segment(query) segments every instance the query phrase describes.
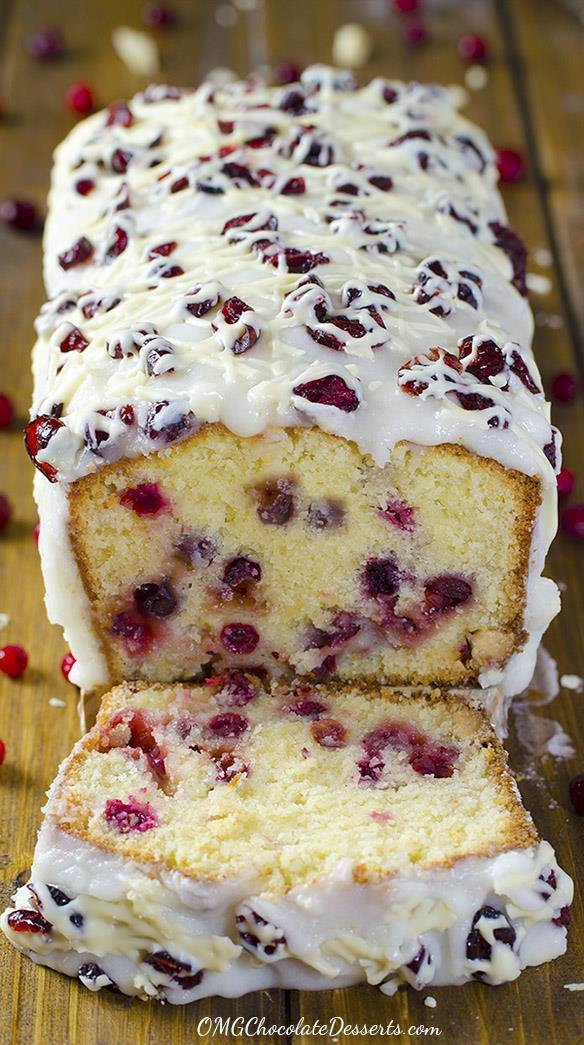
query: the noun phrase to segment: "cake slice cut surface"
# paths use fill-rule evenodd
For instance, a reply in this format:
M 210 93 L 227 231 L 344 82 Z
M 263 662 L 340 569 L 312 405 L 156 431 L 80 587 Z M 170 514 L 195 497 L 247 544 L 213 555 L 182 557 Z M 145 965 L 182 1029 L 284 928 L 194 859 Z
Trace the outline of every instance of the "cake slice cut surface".
M 564 952 L 572 885 L 522 806 L 501 747 L 481 710 L 439 693 L 411 695 L 353 685 L 264 684 L 256 674 L 229 671 L 201 686 L 122 685 L 105 697 L 95 727 L 75 746 L 51 789 L 28 884 L 19 889 L 1 924 L 8 938 L 35 961 L 77 977 L 92 990 L 112 986 L 125 993 L 183 1003 L 212 994 L 231 996 L 274 986 L 320 989 L 368 981 L 390 994 L 403 982 L 418 988 L 478 979 L 493 985 L 516 978 L 524 967 L 541 963 Z

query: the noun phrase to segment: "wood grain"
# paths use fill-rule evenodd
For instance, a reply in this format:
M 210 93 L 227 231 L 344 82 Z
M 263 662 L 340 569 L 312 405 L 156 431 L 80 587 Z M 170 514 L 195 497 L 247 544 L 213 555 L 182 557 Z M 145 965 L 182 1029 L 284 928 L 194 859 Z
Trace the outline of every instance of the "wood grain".
M 528 177 L 506 193 L 511 220 L 534 248 L 550 248 L 554 264 L 538 271 L 552 279 L 551 292 L 532 301 L 539 318 L 536 348 L 543 377 L 577 366 L 577 339 L 584 325 L 583 260 L 584 85 L 581 71 L 584 31 L 577 21 L 548 0 L 430 6 L 431 45 L 412 53 L 401 43 L 398 21 L 383 1 L 270 0 L 238 15 L 234 28 L 220 29 L 215 19 L 216 3 L 172 0 L 180 18 L 175 30 L 159 35 L 165 80 L 193 85 L 213 66 L 226 65 L 243 74 L 251 67 L 292 57 L 304 62 L 330 60 L 330 44 L 335 27 L 353 19 L 368 25 L 376 47 L 363 77 L 374 74 L 461 82 L 465 68 L 456 55 L 456 38 L 464 28 L 485 32 L 492 47 L 488 87 L 471 95 L 469 112 L 498 143 L 523 148 L 528 155 Z M 492 990 L 477 984 L 460 990 L 436 989 L 437 1009 L 424 1007 L 424 993 L 402 992 L 390 1000 L 371 988 L 317 994 L 265 992 L 234 1002 L 214 998 L 179 1010 L 101 994 L 96 997 L 70 980 L 21 960 L 9 946 L 1 945 L 0 1041 L 18 1045 L 76 1045 L 81 1042 L 183 1045 L 196 1041 L 198 1019 L 207 1016 L 265 1016 L 266 1023 L 286 1026 L 339 1016 L 351 1024 L 399 1024 L 402 1032 L 392 1040 L 410 1042 L 409 1026 L 440 1028 L 442 1041 L 468 1045 L 584 1041 L 583 995 L 564 990 L 564 983 L 583 980 L 584 913 L 576 874 L 584 862 L 582 822 L 568 809 L 567 782 L 583 765 L 582 698 L 564 691 L 550 709 L 535 709 L 535 715 L 552 715 L 573 738 L 581 757 L 564 763 L 532 760 L 514 735 L 510 751 L 525 798 L 543 834 L 555 844 L 562 864 L 577 880 L 569 953 L 549 967 L 529 970 L 515 983 Z M 18 423 L 0 437 L 0 485 L 15 506 L 14 518 L 0 543 L 0 609 L 12 618 L 0 641 L 23 643 L 32 661 L 22 681 L 0 681 L 0 733 L 7 745 L 7 759 L 0 773 L 0 901 L 7 901 L 16 878 L 27 873 L 45 789 L 77 735 L 76 695 L 61 676 L 62 637 L 46 622 L 33 528 L 36 519 L 30 493 L 31 475 L 22 447 Z M 6 114 L 0 125 L 0 194 L 45 199 L 52 148 L 73 123 L 62 102 L 65 86 L 77 79 L 92 83 L 101 102 L 129 95 L 144 85 L 116 59 L 109 40 L 117 24 L 140 25 L 141 0 L 102 0 L 82 5 L 71 0 L 13 0 L 0 8 L 0 34 Z M 1 389 L 14 397 L 22 421 L 30 398 L 29 356 L 33 318 L 42 299 L 39 237 L 0 231 Z M 584 674 L 583 548 L 560 536 L 552 553 L 548 572 L 565 584 L 563 614 L 551 627 L 545 643 L 563 672 Z M 69 46 L 61 62 L 39 65 L 26 58 L 22 44 L 28 31 L 48 22 L 61 25 Z M 581 402 L 555 410 L 555 420 L 564 431 L 566 462 L 578 473 L 581 464 L 584 415 Z M 268 1034 L 267 1041 L 301 1042 L 300 1033 Z M 54 695 L 66 701 L 64 709 L 48 705 Z M 235 1040 L 234 1034 L 216 1034 L 216 1043 Z M 260 1040 L 256 1033 L 243 1034 L 243 1040 Z M 374 1032 L 368 1040 L 386 1040 Z

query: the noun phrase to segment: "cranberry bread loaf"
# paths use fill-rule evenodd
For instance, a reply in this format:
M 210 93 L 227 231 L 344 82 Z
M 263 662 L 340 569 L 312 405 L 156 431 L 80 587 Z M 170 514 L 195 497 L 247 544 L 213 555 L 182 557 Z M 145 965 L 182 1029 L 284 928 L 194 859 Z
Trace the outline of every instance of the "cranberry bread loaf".
M 199 687 L 127 684 L 106 695 L 95 727 L 77 745 L 52 787 L 28 885 L 21 887 L 1 922 L 8 939 L 36 961 L 77 977 L 92 990 L 113 986 L 126 993 L 184 1003 L 209 994 L 231 996 L 275 986 L 317 989 L 368 981 L 390 994 L 403 982 L 417 988 L 477 980 L 493 985 L 516 978 L 525 966 L 539 964 L 564 952 L 573 883 L 557 865 L 551 845 L 539 840 L 506 766 L 504 753 L 482 710 L 438 693 L 408 696 L 349 683 L 272 685 L 268 693 L 256 676 L 231 671 Z
M 395 685 L 493 685 L 514 694 L 529 681 L 539 637 L 558 608 L 557 589 L 540 575 L 556 522 L 554 469 L 560 451 L 530 347 L 533 320 L 525 297 L 525 248 L 506 223 L 491 148 L 480 131 L 457 113 L 456 91 L 377 79 L 358 91 L 347 74 L 315 66 L 293 87 L 269 88 L 256 80 L 187 92 L 158 85 L 79 124 L 57 151 L 46 236 L 46 283 L 51 299 L 40 312 L 35 358 L 36 392 L 25 444 L 38 469 L 35 485 L 41 520 L 40 546 L 50 618 L 61 624 L 77 661 L 70 678 L 87 688 L 132 678 L 170 682 L 236 667 L 264 666 L 271 673 L 379 679 Z

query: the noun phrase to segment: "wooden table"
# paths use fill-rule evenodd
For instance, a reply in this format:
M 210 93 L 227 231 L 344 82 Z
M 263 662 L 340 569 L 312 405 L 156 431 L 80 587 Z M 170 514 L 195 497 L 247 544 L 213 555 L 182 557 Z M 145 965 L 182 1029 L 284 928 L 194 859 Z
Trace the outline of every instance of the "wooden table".
M 549 264 L 531 269 L 551 279 L 551 291 L 532 300 L 538 318 L 537 355 L 546 382 L 558 370 L 584 370 L 584 355 L 577 341 L 584 324 L 584 232 L 584 82 L 581 74 L 584 28 L 563 6 L 544 0 L 428 4 L 427 24 L 432 38 L 425 48 L 407 50 L 400 37 L 400 21 L 382 0 L 268 0 L 245 12 L 241 0 L 234 27 L 222 28 L 214 17 L 221 6 L 206 0 L 170 0 L 180 19 L 175 29 L 159 34 L 165 80 L 192 86 L 213 66 L 230 66 L 240 73 L 265 63 L 293 57 L 303 62 L 330 61 L 333 29 L 348 21 L 360 20 L 371 31 L 375 50 L 366 73 L 461 83 L 466 69 L 455 49 L 460 32 L 472 28 L 488 36 L 492 54 L 485 88 L 471 92 L 469 114 L 485 127 L 495 142 L 524 150 L 528 166 L 527 178 L 505 191 L 511 219 L 542 260 L 542 249 L 549 251 Z M 564 689 L 551 708 L 535 710 L 559 721 L 580 748 L 580 757 L 566 762 L 530 759 L 514 737 L 510 749 L 525 798 L 543 834 L 555 844 L 561 862 L 577 881 L 568 955 L 549 966 L 526 971 L 518 982 L 494 989 L 477 984 L 458 989 L 437 989 L 437 1008 L 424 1007 L 425 992 L 402 991 L 391 1000 L 372 988 L 320 993 L 265 992 L 233 1002 L 213 998 L 182 1009 L 144 1004 L 104 993 L 94 996 L 75 982 L 23 960 L 8 946 L 1 945 L 0 1041 L 23 1045 L 131 1042 L 182 1045 L 198 1040 L 197 1020 L 208 1015 L 266 1016 L 267 1027 L 340 1016 L 351 1024 L 400 1024 L 399 1042 L 415 1040 L 408 1027 L 438 1028 L 447 1043 L 548 1043 L 584 1041 L 584 994 L 565 991 L 563 984 L 584 980 L 584 915 L 579 881 L 584 863 L 583 821 L 571 812 L 566 792 L 569 778 L 584 767 L 582 709 L 584 698 Z M 29 354 L 33 319 L 43 298 L 40 273 L 40 237 L 0 231 L 2 360 L 0 388 L 15 398 L 19 417 L 8 433 L 0 433 L 0 487 L 14 503 L 14 519 L 0 539 L 0 610 L 11 617 L 0 643 L 21 642 L 30 653 L 30 666 L 21 681 L 0 681 L 0 732 L 8 751 L 0 776 L 0 900 L 3 905 L 29 865 L 44 792 L 77 735 L 76 695 L 58 668 L 64 651 L 60 634 L 46 622 L 33 528 L 36 520 L 31 494 L 32 469 L 24 456 L 20 432 L 30 398 Z M 111 32 L 119 23 L 140 26 L 141 0 L 4 0 L 0 19 L 5 115 L 0 125 L 0 196 L 30 197 L 43 205 L 52 149 L 74 122 L 62 103 L 66 86 L 77 79 L 93 85 L 101 103 L 132 94 L 145 84 L 122 65 L 111 47 Z M 565 585 L 563 614 L 551 626 L 545 643 L 563 673 L 584 674 L 584 546 L 560 535 L 552 553 L 548 571 Z M 577 496 L 584 497 L 583 454 L 584 413 L 581 401 L 555 409 L 555 419 L 565 434 L 565 462 L 581 475 Z M 60 25 L 69 47 L 62 61 L 37 64 L 26 56 L 22 42 L 31 30 L 46 23 Z M 267 1042 L 301 1042 L 299 1033 L 267 1034 Z M 215 1042 L 236 1040 L 233 1034 L 216 1034 Z M 54 696 L 66 701 L 64 708 L 48 704 Z M 258 1034 L 241 1034 L 243 1041 L 260 1040 Z

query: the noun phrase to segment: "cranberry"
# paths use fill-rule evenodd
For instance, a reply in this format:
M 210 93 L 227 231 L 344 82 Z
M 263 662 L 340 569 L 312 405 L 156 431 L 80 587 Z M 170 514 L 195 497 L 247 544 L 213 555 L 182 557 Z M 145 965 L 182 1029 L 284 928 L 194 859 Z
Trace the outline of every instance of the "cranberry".
M 553 397 L 560 403 L 565 404 L 572 402 L 576 397 L 578 393 L 578 382 L 575 376 L 570 373 L 564 372 L 555 375 L 551 383 L 551 392 Z
M 108 799 L 105 804 L 104 817 L 108 823 L 112 824 L 120 833 L 125 834 L 135 830 L 143 833 L 157 826 L 158 819 L 155 811 L 148 802 L 141 803 L 131 796 L 126 804 L 118 799 Z
M 425 600 L 428 611 L 432 613 L 443 613 L 465 603 L 472 597 L 472 585 L 463 578 L 455 575 L 443 574 L 426 582 L 424 589 Z
M 476 927 L 477 923 L 482 919 L 501 921 L 505 923 L 499 926 L 493 930 L 493 939 L 512 947 L 516 939 L 516 932 L 505 915 L 501 911 L 487 904 L 477 911 L 472 919 L 471 931 L 467 937 L 466 946 L 466 958 L 471 961 L 477 960 L 488 961 L 491 956 L 492 950 L 491 946 Z
M 356 762 L 359 773 L 360 779 L 365 782 L 369 781 L 374 782 L 378 782 L 381 778 L 385 765 L 384 760 L 378 751 L 372 751 L 367 753 Z
M 88 261 L 93 257 L 94 251 L 93 245 L 87 237 L 82 236 L 69 248 L 58 256 L 60 267 L 66 270 L 75 267 Z
M 185 176 L 184 176 L 177 179 L 171 183 L 170 190 L 171 194 L 175 194 L 187 188 L 189 184 L 189 179 Z
M 70 651 L 62 658 L 61 664 L 61 670 L 64 677 L 68 680 L 71 672 L 76 662 L 76 659 Z
M 216 775 L 217 780 L 227 783 L 239 777 L 249 775 L 249 766 L 240 758 L 232 752 L 225 751 L 218 754 L 214 754 L 211 756 L 215 765 Z
M 331 718 L 324 718 L 312 723 L 310 730 L 315 741 L 321 746 L 328 749 L 337 749 L 345 746 L 347 733 L 346 728 L 338 721 Z
M 214 734 L 223 738 L 236 738 L 243 734 L 249 727 L 248 719 L 242 714 L 235 712 L 223 712 L 214 716 L 208 723 L 208 727 Z
M 369 183 L 381 191 L 388 192 L 392 190 L 393 186 L 393 181 L 389 176 L 379 175 L 374 175 L 368 178 Z
M 65 99 L 67 107 L 74 113 L 84 115 L 91 113 L 94 108 L 94 99 L 91 87 L 82 83 L 72 83 L 66 91 Z
M 0 394 L 0 429 L 6 429 L 10 424 L 14 414 L 14 407 L 10 398 L 4 394 Z
M 16 932 L 23 932 L 47 935 L 52 930 L 52 925 L 39 911 L 33 910 L 22 909 L 13 911 L 8 915 L 7 922 L 9 928 Z
M 488 56 L 488 46 L 485 38 L 475 33 L 465 33 L 459 38 L 457 46 L 460 57 L 469 62 L 483 62 L 487 60 Z
M 244 556 L 239 556 L 229 561 L 225 568 L 223 576 L 223 583 L 229 588 L 233 590 L 243 587 L 245 588 L 249 582 L 255 583 L 261 580 L 262 573 L 260 564 Z
M 88 347 L 89 342 L 78 328 L 71 325 L 67 334 L 59 344 L 61 352 L 66 353 L 74 351 L 82 352 Z
M 33 530 L 33 537 L 37 545 L 38 545 L 40 534 L 40 524 L 41 523 L 37 522 L 34 527 Z
M 562 511 L 561 522 L 562 528 L 567 535 L 584 541 L 584 504 L 578 504 L 567 507 Z
M 154 516 L 160 511 L 168 507 L 169 503 L 163 495 L 157 483 L 141 483 L 134 487 L 129 487 L 119 495 L 120 502 L 123 506 L 132 510 L 139 516 Z
M 310 527 L 316 530 L 323 530 L 337 527 L 343 523 L 345 513 L 341 503 L 337 500 L 323 498 L 311 502 L 308 508 L 307 515 L 307 520 Z
M 474 359 L 464 364 L 465 371 L 473 375 L 482 383 L 489 383 L 490 378 L 503 372 L 505 368 L 505 358 L 501 350 L 492 339 L 482 339 L 478 345 L 474 354 Z M 465 360 L 473 354 L 473 336 L 463 338 L 459 345 L 459 360 Z
M 372 558 L 366 563 L 364 573 L 364 581 L 366 593 L 373 598 L 381 596 L 392 596 L 398 593 L 400 582 L 400 574 L 394 557 L 389 557 L 385 559 Z
M 148 624 L 138 621 L 129 612 L 121 612 L 114 616 L 112 623 L 112 634 L 121 636 L 126 642 L 130 653 L 136 655 L 146 652 L 150 644 L 151 634 Z
M 447 778 L 452 776 L 454 769 L 453 764 L 458 754 L 458 750 L 453 747 L 430 743 L 426 743 L 416 749 L 410 759 L 410 764 L 413 770 L 421 775 L 429 775 L 439 778 Z
M 570 925 L 571 921 L 571 914 L 569 906 L 565 906 L 560 909 L 559 916 L 552 919 L 553 924 L 559 927 L 566 927 Z
M 526 270 L 527 250 L 522 240 L 513 229 L 496 221 L 489 223 L 489 227 L 493 233 L 495 245 L 504 251 L 511 263 L 513 271 L 512 283 L 518 290 L 522 296 L 527 296 L 526 277 Z
M 393 6 L 397 13 L 401 15 L 409 15 L 414 13 L 418 8 L 418 0 L 392 0 Z
M 327 705 L 313 698 L 300 696 L 287 703 L 285 707 L 286 711 L 297 716 L 316 719 L 329 710 Z
M 63 427 L 63 422 L 47 415 L 39 415 L 27 424 L 24 431 L 25 446 L 28 453 L 35 466 L 52 482 L 56 482 L 57 470 L 47 462 L 37 462 L 37 456 L 40 451 L 45 449 L 56 431 Z
M 195 418 L 191 412 L 179 415 L 176 419 L 162 426 L 156 423 L 158 416 L 168 406 L 168 402 L 164 400 L 153 404 L 149 407 L 144 429 L 147 436 L 152 440 L 160 440 L 167 445 L 184 436 L 191 430 Z
M 12 678 L 20 677 L 24 672 L 28 663 L 28 656 L 25 650 L 21 646 L 15 645 L 7 645 L 0 649 L 0 670 L 6 675 Z
M 424 23 L 418 20 L 406 21 L 402 28 L 402 32 L 403 38 L 406 44 L 412 47 L 417 47 L 426 43 L 428 35 L 426 27 Z
M 284 525 L 294 516 L 294 499 L 291 489 L 291 481 L 284 479 L 274 481 L 267 481 L 260 490 L 261 504 L 257 509 L 257 513 L 261 521 L 268 525 Z
M 562 467 L 559 472 L 556 478 L 558 493 L 558 497 L 561 499 L 567 498 L 573 491 L 575 484 L 575 475 L 566 467 Z
M 5 759 L 6 750 L 5 745 L 5 744 L 0 738 L 0 766 L 2 765 Z
M 426 740 L 425 734 L 403 722 L 389 720 L 383 723 L 372 730 L 364 737 L 363 746 L 368 753 L 378 753 L 388 746 L 399 751 L 408 751 L 415 747 L 424 744 Z
M 415 517 L 415 510 L 404 501 L 396 499 L 389 502 L 385 508 L 379 509 L 379 513 L 382 517 L 402 531 L 410 533 L 414 531 L 416 526 Z
M 207 566 L 212 562 L 217 552 L 217 546 L 215 541 L 210 538 L 188 533 L 182 536 L 176 547 L 176 549 L 180 556 L 188 565 L 199 566 Z
M 281 190 L 280 189 L 282 195 L 299 195 L 304 193 L 306 189 L 304 178 L 299 176 L 297 177 L 292 177 L 287 180 Z
M 108 262 L 115 260 L 118 256 L 126 250 L 128 243 L 128 235 L 126 231 L 118 226 L 114 229 L 113 238 L 105 253 L 105 261 Z
M 232 669 L 219 676 L 206 679 L 206 685 L 217 685 L 221 687 L 217 696 L 219 701 L 230 706 L 244 706 L 256 697 L 257 691 L 248 678 L 243 672 Z
M 220 638 L 224 647 L 233 654 L 242 655 L 251 653 L 257 647 L 259 640 L 259 636 L 256 630 L 252 625 L 243 623 L 231 623 L 224 626 L 221 632 Z
M 168 241 L 170 242 L 162 243 L 153 247 L 148 252 L 148 259 L 153 260 L 158 256 L 168 256 L 173 253 L 177 246 L 177 241 Z
M 501 147 L 496 149 L 496 164 L 500 179 L 503 183 L 510 183 L 515 182 L 521 179 L 524 173 L 524 161 L 522 155 L 517 151 Z
M 111 166 L 113 171 L 119 174 L 126 173 L 128 167 L 132 159 L 133 154 L 129 150 L 125 150 L 120 148 L 116 148 L 111 155 Z
M 152 28 L 167 28 L 174 24 L 175 20 L 175 16 L 173 11 L 165 5 L 153 2 L 145 4 L 142 9 L 141 16 L 144 23 Z
M 165 579 L 160 584 L 152 583 L 146 583 L 141 585 L 134 590 L 133 596 L 137 608 L 143 615 L 163 619 L 173 614 L 177 607 L 177 598 L 169 579 Z
M 360 401 L 355 391 L 349 387 L 343 379 L 337 375 L 331 374 L 296 386 L 292 389 L 294 394 L 311 402 L 336 408 L 345 412 L 352 412 L 358 408 Z
M 71 903 L 71 898 L 56 886 L 47 883 L 47 889 L 56 905 L 60 907 L 65 906 Z
M 57 58 L 61 56 L 63 52 L 63 46 L 61 34 L 57 28 L 51 27 L 41 27 L 28 36 L 26 42 L 26 49 L 29 55 L 35 59 L 44 60 Z
M 584 816 L 584 772 L 573 777 L 569 784 L 569 796 L 574 810 L 579 816 Z
M 21 199 L 7 199 L 0 204 L 0 220 L 5 224 L 15 229 L 22 231 L 30 231 L 36 227 L 38 216 L 36 206 L 29 201 Z
M 76 181 L 74 185 L 76 191 L 79 195 L 86 196 L 90 194 L 95 188 L 95 182 L 91 179 L 87 178 L 83 178 Z
M 0 493 L 0 532 L 2 532 L 6 527 L 12 515 L 12 511 L 10 503 L 8 499 L 4 494 Z
M 276 66 L 274 73 L 274 80 L 276 84 L 283 85 L 294 83 L 300 80 L 301 68 L 298 64 L 292 61 L 283 61 Z
M 124 101 L 117 101 L 109 105 L 107 110 L 107 114 L 105 126 L 117 126 L 130 127 L 133 123 L 133 116 L 126 102 Z

